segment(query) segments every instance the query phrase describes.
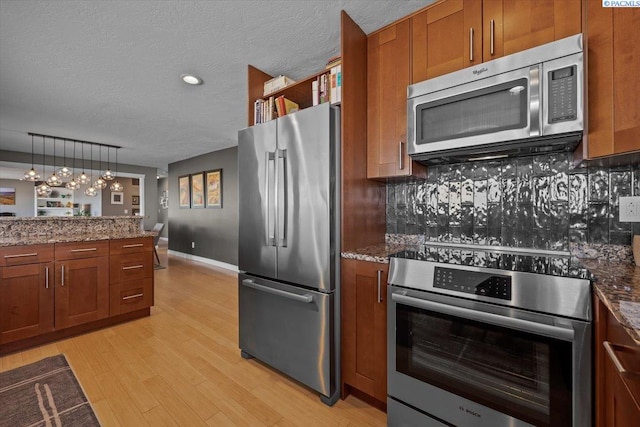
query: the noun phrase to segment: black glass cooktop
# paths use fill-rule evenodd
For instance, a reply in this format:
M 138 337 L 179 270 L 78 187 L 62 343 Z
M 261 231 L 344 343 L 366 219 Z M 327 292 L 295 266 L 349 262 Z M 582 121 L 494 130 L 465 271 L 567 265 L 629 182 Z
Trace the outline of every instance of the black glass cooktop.
M 391 255 L 391 257 L 412 259 L 450 264 L 483 267 L 502 270 L 516 271 L 565 277 L 571 277 L 592 280 L 593 276 L 581 263 L 578 258 L 570 256 L 557 256 L 542 254 L 519 253 L 504 251 L 480 250 L 469 248 L 430 246 L 424 245 L 412 250 L 405 250 Z

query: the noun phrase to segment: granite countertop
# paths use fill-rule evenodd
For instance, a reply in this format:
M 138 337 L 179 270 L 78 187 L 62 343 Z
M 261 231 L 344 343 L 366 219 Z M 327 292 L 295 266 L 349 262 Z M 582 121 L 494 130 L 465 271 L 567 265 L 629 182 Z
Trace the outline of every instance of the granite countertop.
M 610 259 L 603 260 L 583 258 L 579 259 L 580 264 L 594 277 L 593 286 L 596 293 L 618 321 L 624 327 L 635 342 L 640 346 L 640 268 L 625 260 L 621 260 L 611 256 Z M 399 243 L 388 243 L 375 245 L 340 253 L 343 258 L 382 263 L 389 263 L 389 256 L 400 251 L 415 249 L 415 245 L 410 245 Z
M 101 240 L 133 238 L 138 238 L 142 237 L 155 236 L 155 232 L 141 231 L 134 233 L 129 232 L 125 233 L 103 233 L 87 234 L 81 233 L 69 235 L 39 235 L 35 234 L 23 235 L 16 237 L 6 237 L 0 238 L 0 247 L 43 244 L 47 244 L 71 242 L 79 242 Z
M 583 265 L 591 271 L 595 277 L 594 288 L 596 293 L 618 321 L 627 331 L 636 343 L 640 346 L 640 268 L 633 264 L 593 259 L 582 259 Z

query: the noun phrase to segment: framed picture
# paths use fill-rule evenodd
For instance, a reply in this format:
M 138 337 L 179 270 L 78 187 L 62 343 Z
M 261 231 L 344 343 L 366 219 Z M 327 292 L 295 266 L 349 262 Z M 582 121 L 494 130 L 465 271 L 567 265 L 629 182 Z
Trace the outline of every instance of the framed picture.
M 0 205 L 15 205 L 15 188 L 10 188 L 0 187 Z
M 191 176 L 191 208 L 205 208 L 204 193 L 204 173 L 200 172 L 201 173 L 193 174 Z
M 115 204 L 122 205 L 124 204 L 123 193 L 124 192 L 111 192 L 111 204 Z
M 222 208 L 222 169 L 219 169 L 206 172 L 206 208 Z
M 132 205 L 139 205 L 140 200 L 139 195 L 133 195 L 132 198 Z
M 179 177 L 179 208 L 191 208 L 190 199 L 190 180 L 188 175 Z

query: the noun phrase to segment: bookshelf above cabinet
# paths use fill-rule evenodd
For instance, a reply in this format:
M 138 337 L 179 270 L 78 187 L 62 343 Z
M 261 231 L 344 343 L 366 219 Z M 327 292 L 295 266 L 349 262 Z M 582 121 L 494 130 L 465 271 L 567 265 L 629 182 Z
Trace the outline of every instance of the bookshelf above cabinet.
M 325 69 L 316 73 L 299 80 L 267 95 L 267 97 L 264 96 L 264 83 L 272 79 L 274 77 L 250 65 L 248 65 L 248 126 L 252 126 L 256 124 L 255 119 L 255 104 L 256 100 L 267 99 L 271 97 L 276 98 L 282 96 L 291 101 L 297 104 L 300 110 L 313 106 L 312 82 L 316 81 L 320 76 L 331 73 L 331 69 Z

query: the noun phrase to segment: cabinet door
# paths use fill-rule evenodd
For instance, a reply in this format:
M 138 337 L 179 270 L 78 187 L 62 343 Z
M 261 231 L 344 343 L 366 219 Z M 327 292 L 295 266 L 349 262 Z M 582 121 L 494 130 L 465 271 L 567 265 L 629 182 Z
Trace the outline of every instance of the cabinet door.
M 53 283 L 53 263 L 39 263 L 34 264 L 6 267 L 0 267 L 0 343 L 5 343 L 31 337 L 53 331 L 54 324 L 53 305 L 54 288 Z
M 343 367 L 342 377 L 344 383 L 350 385 L 382 402 L 386 401 L 387 380 L 386 357 L 387 348 L 386 325 L 386 289 L 388 265 L 363 261 L 349 260 L 342 260 L 342 277 Z
M 640 150 L 640 99 L 637 95 L 640 91 L 640 47 L 628 34 L 633 34 L 640 25 L 640 8 L 604 8 L 599 0 L 587 0 L 587 25 L 586 32 L 588 55 L 588 140 L 588 157 L 593 158 L 618 154 Z
M 409 83 L 409 43 L 410 23 L 406 20 L 370 36 L 367 41 L 368 54 L 367 71 L 367 178 L 384 178 L 410 175 L 424 169 L 421 165 L 413 164 L 407 153 L 406 129 L 407 125 L 407 87 Z
M 55 324 L 56 329 L 61 329 L 109 317 L 109 257 L 96 257 L 73 260 L 61 261 L 56 261 Z
M 633 354 L 624 361 L 625 364 L 624 369 L 630 369 L 631 373 L 635 377 L 624 380 L 616 367 L 613 358 L 619 358 L 615 350 L 613 356 L 606 352 L 605 365 L 605 394 L 606 427 L 623 427 L 637 425 L 640 415 L 640 408 L 639 403 L 635 400 L 632 390 L 637 392 L 640 388 L 640 381 L 637 370 L 640 365 L 640 353 Z M 615 349 L 618 346 L 614 346 L 609 348 Z M 618 364 L 622 363 L 617 359 Z
M 418 14 L 411 18 L 412 58 L 412 73 L 411 82 L 415 83 L 465 68 L 482 62 L 482 0 L 451 0 L 432 7 Z
M 483 0 L 483 60 L 487 61 L 573 35 L 581 32 L 581 0 L 564 0 L 560 1 L 548 0 L 525 1 L 515 0 Z

